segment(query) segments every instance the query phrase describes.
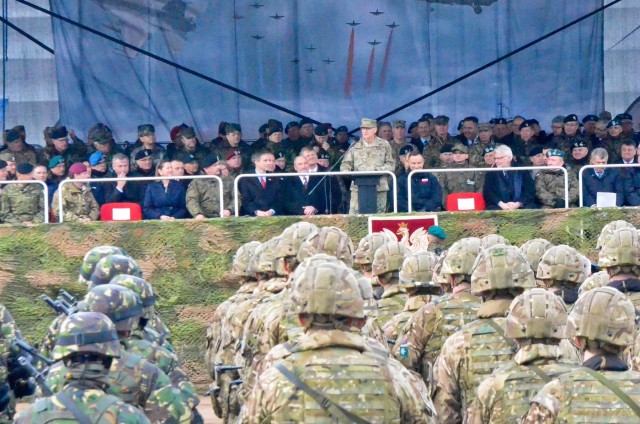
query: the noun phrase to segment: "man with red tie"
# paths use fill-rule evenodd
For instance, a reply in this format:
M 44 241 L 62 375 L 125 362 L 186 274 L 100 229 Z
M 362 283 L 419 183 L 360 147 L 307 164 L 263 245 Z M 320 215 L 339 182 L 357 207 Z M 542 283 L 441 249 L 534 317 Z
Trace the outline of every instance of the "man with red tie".
M 255 177 L 242 178 L 238 184 L 242 201 L 241 212 L 242 215 L 256 216 L 272 216 L 278 213 L 280 205 L 279 199 L 280 185 L 280 180 L 269 176 L 268 173 L 272 172 L 275 168 L 275 158 L 272 152 L 266 151 L 257 151 L 252 156 L 252 161 L 255 167 Z

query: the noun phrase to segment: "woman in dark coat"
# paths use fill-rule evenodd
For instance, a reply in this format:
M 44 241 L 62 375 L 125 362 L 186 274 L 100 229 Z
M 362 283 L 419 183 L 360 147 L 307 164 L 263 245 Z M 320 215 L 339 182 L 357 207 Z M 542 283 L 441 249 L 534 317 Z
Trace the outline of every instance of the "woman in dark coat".
M 186 200 L 186 192 L 183 184 L 176 180 L 165 179 L 152 183 L 147 186 L 143 207 L 143 214 L 145 219 L 173 220 L 187 217 Z M 171 162 L 162 160 L 156 167 L 156 176 L 172 176 Z

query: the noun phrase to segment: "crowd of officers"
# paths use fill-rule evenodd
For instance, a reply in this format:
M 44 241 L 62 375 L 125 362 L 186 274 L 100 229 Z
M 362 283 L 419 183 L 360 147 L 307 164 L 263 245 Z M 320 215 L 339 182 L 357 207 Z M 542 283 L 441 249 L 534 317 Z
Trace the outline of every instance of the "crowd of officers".
M 243 280 L 237 292 L 218 307 L 207 334 L 206 365 L 212 378 L 211 395 L 215 413 L 226 422 L 258 423 L 323 422 L 383 423 L 467 423 L 640 422 L 640 342 L 635 326 L 640 305 L 640 237 L 632 224 L 615 220 L 604 227 L 598 240 L 599 261 L 597 265 L 569 245 L 555 245 L 544 239 L 533 239 L 516 248 L 499 234 L 459 239 L 445 252 L 436 246 L 416 249 L 376 232 L 368 235 L 355 246 L 341 229 L 298 222 L 264 243 L 254 241 L 241 246 L 233 259 L 232 272 Z M 446 238 L 439 228 L 430 233 Z
M 537 120 L 517 116 L 511 120 L 497 118 L 482 123 L 473 115 L 458 122 L 457 135 L 447 116 L 426 113 L 409 125 L 404 120 L 382 121 L 363 119 L 360 126 L 361 138 L 353 141 L 347 127 L 328 124 L 315 125 L 308 119 L 290 122 L 285 126 L 273 118 L 259 128 L 257 141 L 245 142 L 240 124 L 221 122 L 217 137 L 209 142 L 202 142 L 193 127 L 181 123 L 170 131 L 171 143 L 165 147 L 157 143 L 154 125 L 146 124 L 138 126 L 138 139 L 133 143 L 117 143 L 110 128 L 99 123 L 88 130 L 86 143 L 61 124 L 44 130 L 44 148 L 28 143 L 24 126 L 17 126 L 5 132 L 0 150 L 0 180 L 41 180 L 48 185 L 52 210 L 57 213 L 58 197 L 63 196 L 66 221 L 98 220 L 103 203 L 131 202 L 140 204 L 145 219 L 200 219 L 231 215 L 234 210 L 233 181 L 240 174 L 257 174 L 255 178 L 242 179 L 240 185 L 240 214 L 249 216 L 304 215 L 358 212 L 358 188 L 348 176 L 333 177 L 293 176 L 307 172 L 338 171 L 386 171 L 395 173 L 398 179 L 399 210 L 406 211 L 410 204 L 415 211 L 439 211 L 447 208 L 447 196 L 465 191 L 484 194 L 488 209 L 545 208 L 564 207 L 564 174 L 556 169 L 532 171 L 517 177 L 515 194 L 512 181 L 505 177 L 505 193 L 496 197 L 494 181 L 484 182 L 494 173 L 463 171 L 473 167 L 561 166 L 568 170 L 569 178 L 569 204 L 576 207 L 578 200 L 578 172 L 584 165 L 637 164 L 639 134 L 634 131 L 632 116 L 625 113 L 613 117 L 607 111 L 598 115 L 588 115 L 581 119 L 574 114 L 553 118 L 550 133 L 544 131 Z M 616 206 L 640 206 L 640 172 L 637 168 L 589 169 L 583 181 L 585 206 L 596 205 L 598 192 L 616 193 Z M 14 223 L 43 222 L 43 201 L 40 187 L 27 184 L 4 186 L 0 201 L 0 221 Z M 105 177 L 199 176 L 218 176 L 223 180 L 222 211 L 217 180 L 168 180 L 164 183 L 147 181 L 100 182 Z M 389 177 L 382 177 L 376 188 L 378 195 L 377 212 L 387 212 L 392 204 Z M 429 173 L 416 175 L 410 183 L 407 176 L 414 169 L 462 169 L 454 173 Z M 91 178 L 96 182 L 64 185 L 63 193 L 55 194 L 61 181 L 66 179 Z M 271 178 L 267 174 L 275 172 L 291 172 L 292 178 Z M 412 199 L 407 198 L 407 185 L 412 184 Z

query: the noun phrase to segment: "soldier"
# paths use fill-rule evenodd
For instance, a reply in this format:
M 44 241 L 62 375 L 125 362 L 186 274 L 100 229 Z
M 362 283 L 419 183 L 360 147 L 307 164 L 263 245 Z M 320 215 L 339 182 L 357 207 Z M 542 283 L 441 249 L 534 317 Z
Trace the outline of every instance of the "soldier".
M 374 297 L 379 299 L 384 290 L 379 284 L 373 274 L 372 269 L 372 265 L 375 251 L 385 243 L 390 241 L 389 237 L 382 233 L 377 232 L 375 233 L 371 233 L 361 239 L 354 253 L 354 263 L 359 265 L 360 271 L 364 277 L 370 279 L 374 290 Z
M 442 291 L 439 285 L 433 281 L 432 275 L 437 256 L 429 252 L 422 252 L 405 258 L 402 264 L 399 275 L 401 284 L 405 289 L 408 294 L 403 311 L 395 316 L 385 324 L 382 330 L 386 339 L 396 342 L 398 335 L 406 332 L 405 326 L 411 318 L 422 306 L 438 299 Z
M 24 372 L 26 371 L 18 362 L 16 352 L 12 346 L 13 342 L 17 339 L 23 339 L 13 318 L 8 310 L 0 302 L 0 423 L 10 423 L 16 411 L 16 397 L 20 397 L 32 395 L 35 388 L 32 383 L 25 384 L 25 380 L 30 377 Z
M 167 151 L 167 159 L 171 160 L 176 159 L 183 155 L 192 154 L 201 164 L 209 154 L 209 150 L 201 144 L 199 140 L 196 138 L 196 134 L 194 128 L 185 126 L 180 129 L 177 136 L 181 142 L 181 146 L 178 150 L 172 151 Z
M 579 298 L 569 316 L 565 334 L 567 338 L 572 338 L 584 353 L 584 361 L 581 367 L 561 375 L 545 385 L 542 389 L 531 401 L 531 406 L 522 423 L 582 422 L 586 423 L 603 422 L 637 422 L 640 418 L 640 395 L 637 390 L 640 373 L 630 371 L 621 357 L 624 350 L 632 344 L 635 330 L 635 311 L 632 303 L 621 293 L 610 287 L 601 287 L 587 292 Z
M 68 380 L 60 391 L 54 395 L 39 400 L 22 412 L 15 422 L 20 424 L 27 423 L 37 424 L 54 421 L 85 423 L 146 423 L 150 422 L 140 410 L 124 402 L 116 396 L 106 393 L 108 372 L 114 358 L 121 358 L 122 352 L 114 324 L 101 313 L 85 312 L 72 315 L 63 324 L 54 349 L 54 359 L 64 361 L 68 372 Z
M 59 202 L 59 197 L 62 196 L 63 201 L 64 221 L 69 222 L 89 222 L 98 220 L 100 213 L 100 208 L 96 200 L 88 183 L 80 182 L 65 184 L 62 189 L 56 190 L 53 196 L 52 205 L 54 215 L 60 217 Z M 90 178 L 90 174 L 86 166 L 82 163 L 74 163 L 69 169 L 69 174 L 71 179 L 86 179 Z
M 582 294 L 595 288 L 607 286 L 609 284 L 610 280 L 609 274 L 605 271 L 600 271 L 593 274 L 586 278 L 584 282 L 580 286 L 578 293 L 578 297 L 582 296 Z
M 411 253 L 405 245 L 396 241 L 389 241 L 376 250 L 372 265 L 373 274 L 384 291 L 378 301 L 378 321 L 380 326 L 384 328 L 385 324 L 395 316 L 403 311 L 408 296 L 403 286 L 400 285 L 399 273 L 404 261 Z
M 556 208 L 565 208 L 565 191 L 564 174 L 561 170 L 552 169 L 548 170 L 541 170 L 535 180 L 536 196 L 543 209 Z M 578 198 L 578 184 L 576 175 L 571 170 L 567 170 L 569 182 L 569 206 L 576 206 Z M 552 149 L 546 152 L 546 166 L 564 166 L 564 153 L 558 149 Z
M 636 229 L 633 225 L 623 220 L 616 220 L 608 223 L 603 227 L 598 237 L 596 244 L 596 250 L 599 251 L 604 247 L 606 243 L 608 238 L 618 229 L 623 228 L 627 228 Z
M 376 120 L 363 118 L 361 124 L 362 138 L 352 146 L 345 155 L 341 164 L 340 171 L 395 171 L 395 160 L 392 149 L 388 142 L 376 136 L 377 126 Z M 386 207 L 387 192 L 389 189 L 387 178 L 382 176 L 377 187 L 377 213 L 385 213 Z M 354 181 L 351 185 L 351 196 L 349 214 L 359 214 L 358 195 L 358 188 Z
M 213 179 L 195 179 L 190 183 L 186 192 L 186 206 L 190 214 L 197 220 L 203 220 L 206 218 L 216 218 L 221 216 L 220 212 L 220 190 L 218 180 Z M 231 216 L 233 197 L 233 180 L 229 177 L 221 176 L 218 164 L 220 161 L 218 157 L 214 155 L 209 155 L 201 165 L 205 174 L 219 176 L 222 178 L 223 198 L 223 205 L 222 216 L 227 217 Z
M 515 352 L 515 343 L 504 335 L 505 314 L 514 298 L 525 290 L 536 287 L 534 275 L 526 259 L 515 246 L 497 245 L 480 253 L 475 264 L 471 278 L 471 292 L 482 298 L 477 320 L 467 325 L 446 340 L 434 367 L 436 385 L 434 401 L 441 423 L 462 423 L 466 417 L 468 407 L 475 397 L 477 386 L 494 370 L 510 362 Z
M 578 253 L 574 248 L 566 245 L 559 245 L 550 248 L 545 252 L 540 261 L 536 273 L 536 278 L 539 283 L 539 286 L 547 289 L 562 298 L 569 310 L 578 298 L 578 291 L 579 285 L 583 283 L 587 276 L 585 272 Z
M 480 123 L 478 126 L 478 142 L 469 148 L 470 159 L 469 160 L 472 167 L 485 167 L 486 163 L 485 159 L 486 155 L 495 149 L 495 144 L 493 138 L 492 126 L 488 123 Z
M 529 409 L 529 401 L 544 385 L 559 375 L 574 370 L 578 364 L 564 358 L 559 343 L 564 337 L 567 320 L 567 310 L 561 299 L 553 294 L 540 288 L 534 288 L 518 296 L 511 304 L 505 323 L 505 335 L 516 342 L 518 349 L 512 361 L 497 370 L 480 384 L 477 396 L 469 408 L 467 424 L 480 424 L 517 422 Z
M 448 133 L 449 127 L 449 117 L 442 115 L 440 115 L 435 118 L 435 134 L 427 143 L 422 152 L 425 159 L 425 166 L 427 169 L 436 167 L 439 162 L 439 157 L 441 148 L 446 145 L 454 145 L 460 142 Z
M 607 239 L 599 253 L 599 266 L 608 273 L 610 280 L 608 286 L 615 288 L 625 294 L 629 298 L 640 315 L 640 238 L 637 231 L 633 228 L 620 228 L 613 231 Z
M 484 174 L 473 171 L 463 171 L 452 173 L 442 173 L 440 180 L 443 198 L 442 203 L 446 208 L 446 200 L 448 195 L 461 192 L 471 192 L 482 193 L 483 189 Z M 468 148 L 458 143 L 453 148 L 453 157 L 454 161 L 449 168 L 462 169 L 469 167 L 468 156 Z
M 15 159 L 16 165 L 27 163 L 35 166 L 38 164 L 37 159 L 37 150 L 31 145 L 27 144 L 26 139 L 25 126 L 19 125 L 7 131 L 6 130 L 4 139 L 5 143 L 5 148 L 1 149 L 0 151 L 6 150 L 14 155 Z
M 566 156 L 571 152 L 573 145 L 580 142 L 584 142 L 584 138 L 580 132 L 580 124 L 577 115 L 573 114 L 569 114 L 563 120 L 563 127 L 564 133 L 559 136 L 552 139 L 552 142 L 556 148 L 562 150 Z
M 26 184 L 23 183 L 10 185 L 0 193 L 0 221 L 4 223 L 23 224 L 29 225 L 44 222 L 44 204 L 45 200 L 42 187 L 37 184 Z M 22 163 L 17 166 L 17 180 L 33 180 L 32 176 L 33 166 L 28 163 Z
M 136 170 L 135 166 L 137 153 L 143 150 L 148 150 L 153 162 L 153 168 L 155 168 L 164 158 L 166 154 L 165 148 L 160 145 L 156 142 L 155 127 L 151 124 L 145 124 L 138 126 L 138 138 L 134 144 L 131 147 L 129 151 L 130 163 L 134 165 L 132 171 Z
M 520 246 L 520 251 L 524 254 L 534 273 L 536 272 L 541 259 L 545 252 L 555 245 L 545 239 L 539 238 L 535 238 L 527 241 Z
M 366 342 L 356 329 L 364 324 L 363 302 L 357 280 L 346 266 L 320 262 L 317 266 L 308 267 L 299 277 L 292 295 L 293 307 L 306 331 L 299 341 L 279 356 L 280 361 L 260 375 L 240 418 L 242 423 L 275 422 L 307 422 L 323 420 L 346 422 L 435 422 L 431 405 L 424 386 L 393 360 L 367 351 Z M 372 391 L 355 382 L 366 378 Z
M 91 275 L 88 282 L 88 289 L 90 290 L 97 286 L 110 283 L 113 278 L 120 274 L 132 275 L 136 277 L 142 277 L 142 272 L 137 262 L 132 258 L 126 255 L 112 254 L 104 257 L 97 262 Z
M 489 234 L 484 236 L 480 240 L 480 250 L 484 250 L 498 244 L 508 245 L 509 247 L 510 243 L 505 237 L 498 234 Z
M 242 140 L 242 129 L 240 125 L 235 123 L 226 123 L 224 130 L 225 133 L 223 142 L 216 147 L 214 152 L 220 157 L 229 160 L 231 153 L 234 156 L 239 156 L 243 167 L 250 163 L 251 153 L 251 147 L 249 144 Z
M 468 323 L 475 320 L 480 303 L 480 299 L 470 293 L 471 271 L 477 256 L 480 252 L 480 238 L 465 238 L 454 243 L 448 251 L 440 257 L 434 268 L 434 279 L 439 282 L 445 294 L 437 300 L 421 307 L 414 315 L 408 323 L 404 334 L 399 334 L 393 350 L 393 355 L 409 369 L 421 374 L 430 389 L 433 388 L 433 366 L 444 342 L 447 338 Z

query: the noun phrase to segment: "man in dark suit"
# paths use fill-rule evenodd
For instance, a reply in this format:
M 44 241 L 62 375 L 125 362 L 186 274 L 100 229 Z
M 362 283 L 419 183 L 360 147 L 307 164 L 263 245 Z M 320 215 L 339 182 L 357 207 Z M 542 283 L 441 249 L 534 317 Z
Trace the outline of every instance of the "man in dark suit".
M 256 176 L 244 178 L 239 181 L 239 191 L 242 199 L 241 212 L 242 215 L 256 216 L 272 216 L 280 212 L 281 208 L 280 203 L 280 180 L 269 176 L 268 173 L 275 169 L 275 158 L 272 152 L 266 151 L 257 151 L 252 156 L 252 160 L 254 164 Z
M 511 149 L 505 145 L 501 145 L 495 148 L 495 166 L 498 168 L 505 168 L 504 172 L 488 172 L 485 179 L 483 195 L 486 203 L 486 209 L 491 210 L 505 210 L 528 209 L 537 208 L 535 201 L 535 187 L 530 171 L 515 171 L 505 172 L 507 169 L 512 167 L 513 159 L 513 154 Z
M 612 168 L 589 168 L 584 171 L 582 183 L 583 187 L 583 207 L 593 207 L 597 206 L 598 192 L 612 193 L 616 193 L 616 206 L 623 206 L 624 200 L 624 178 L 620 178 L 620 169 Z M 591 153 L 590 162 L 591 165 L 606 165 L 608 161 L 608 152 L 603 148 L 597 148 Z

